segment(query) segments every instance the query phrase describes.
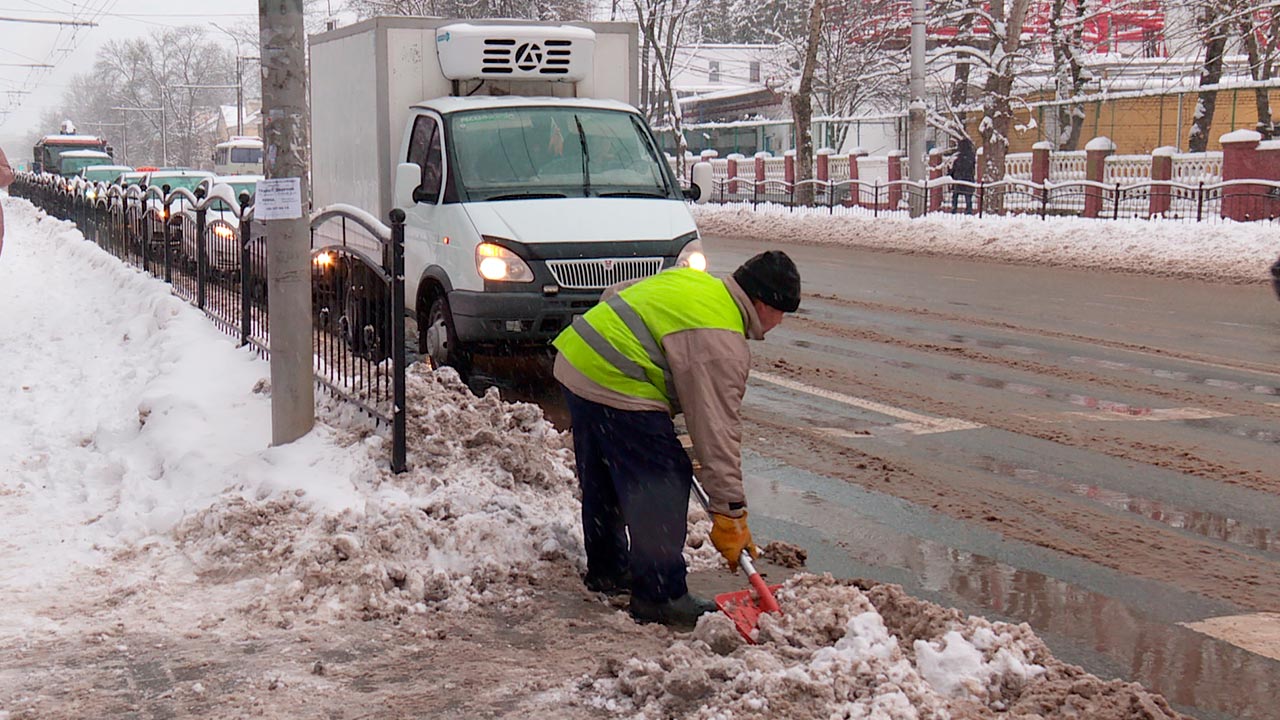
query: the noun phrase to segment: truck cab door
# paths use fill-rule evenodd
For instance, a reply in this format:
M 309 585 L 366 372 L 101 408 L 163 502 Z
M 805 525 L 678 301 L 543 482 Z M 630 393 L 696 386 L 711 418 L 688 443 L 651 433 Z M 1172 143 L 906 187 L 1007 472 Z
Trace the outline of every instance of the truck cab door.
M 419 280 L 428 268 L 437 267 L 452 275 L 451 266 L 456 263 L 457 246 L 451 246 L 450 226 L 459 209 L 457 202 L 448 204 L 445 191 L 446 169 L 443 138 L 443 124 L 439 116 L 427 112 L 413 117 L 405 160 L 422 168 L 420 182 L 412 194 L 412 203 L 402 209 L 406 212 L 405 229 L 405 278 L 407 286 L 406 307 L 416 309 L 416 290 Z

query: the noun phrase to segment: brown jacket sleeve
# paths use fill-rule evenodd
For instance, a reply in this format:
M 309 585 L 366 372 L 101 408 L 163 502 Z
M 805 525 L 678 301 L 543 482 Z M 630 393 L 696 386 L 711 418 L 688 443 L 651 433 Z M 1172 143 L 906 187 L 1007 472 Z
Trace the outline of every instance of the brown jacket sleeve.
M 750 354 L 746 338 L 739 332 L 715 329 L 694 329 L 666 335 L 663 343 L 696 457 L 701 467 L 699 478 L 711 500 L 711 511 L 735 517 L 742 515 L 746 507 L 741 468 L 741 407 L 750 368 Z

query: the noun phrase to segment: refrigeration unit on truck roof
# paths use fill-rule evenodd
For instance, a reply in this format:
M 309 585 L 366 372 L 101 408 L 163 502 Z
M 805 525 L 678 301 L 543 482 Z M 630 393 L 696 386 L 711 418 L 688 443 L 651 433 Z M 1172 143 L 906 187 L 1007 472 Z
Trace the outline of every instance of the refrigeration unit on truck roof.
M 436 33 L 436 47 L 442 73 L 450 80 L 473 80 L 488 79 L 578 82 L 590 75 L 596 34 L 588 28 L 565 26 L 479 25 L 468 23 L 459 23 L 440 27 Z

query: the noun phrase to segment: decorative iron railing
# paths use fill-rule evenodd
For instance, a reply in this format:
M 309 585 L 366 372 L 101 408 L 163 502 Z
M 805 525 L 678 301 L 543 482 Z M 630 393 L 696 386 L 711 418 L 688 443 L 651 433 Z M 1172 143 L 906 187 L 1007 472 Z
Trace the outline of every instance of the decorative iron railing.
M 253 207 L 248 192 L 235 197 L 228 185 L 214 185 L 211 191 L 134 186 L 128 187 L 87 184 L 45 174 L 20 173 L 10 188 L 11 195 L 25 198 L 55 217 L 73 222 L 85 237 L 116 257 L 170 283 L 175 294 L 203 311 L 217 327 L 267 357 L 270 346 L 269 280 L 264 223 L 253 221 Z M 314 374 L 318 386 L 392 426 L 392 469 L 398 473 L 406 467 L 404 299 L 403 294 L 403 211 L 392 211 L 390 228 L 356 207 L 330 206 L 311 215 Z

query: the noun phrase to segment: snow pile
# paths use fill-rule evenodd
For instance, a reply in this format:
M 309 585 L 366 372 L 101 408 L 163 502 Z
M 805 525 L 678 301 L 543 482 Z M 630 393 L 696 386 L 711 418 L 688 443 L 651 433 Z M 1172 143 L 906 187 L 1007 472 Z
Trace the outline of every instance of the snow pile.
M 398 476 L 382 469 L 356 480 L 364 505 L 332 514 L 316 514 L 289 493 L 251 500 L 234 494 L 182 522 L 174 533 L 202 574 L 217 578 L 247 574 L 269 579 L 250 609 L 312 615 L 356 613 L 367 618 L 428 609 L 464 611 L 474 604 L 518 605 L 526 596 L 524 589 L 546 561 L 581 563 L 581 532 L 571 454 L 564 439 L 533 405 L 503 403 L 494 388 L 482 397 L 473 396 L 451 369 L 433 372 L 418 364 L 410 370 L 408 387 L 410 471 Z
M 1104 681 L 1058 661 L 1026 625 L 994 623 L 911 598 L 895 585 L 872 585 L 863 589 L 853 582 L 805 574 L 792 577 L 776 595 L 785 615 L 761 617 L 756 646 L 746 644 L 724 614 L 705 615 L 691 636 L 674 641 L 662 657 L 606 662 L 596 677 L 578 683 L 587 705 L 631 718 L 679 717 L 712 719 L 787 718 L 794 720 L 841 718 L 1014 718 L 1048 720 L 1085 717 L 1095 720 L 1181 717 L 1163 699 L 1129 683 Z
M 829 215 L 826 208 L 791 210 L 783 206 L 762 204 L 758 210 L 742 204 L 693 206 L 701 233 L 710 236 L 734 236 L 774 242 L 821 245 L 844 245 L 870 249 L 997 260 L 1006 262 L 1122 271 L 1141 274 L 1244 283 L 1265 281 L 1279 251 L 1275 226 L 1265 223 L 1205 223 L 1135 220 L 1104 221 L 1065 217 L 1042 220 L 1033 216 L 984 217 L 940 214 L 916 218 Z
M 276 612 L 315 619 L 352 613 L 367 618 L 426 611 L 464 612 L 476 605 L 516 607 L 529 598 L 528 590 L 553 562 L 577 572 L 584 570 L 579 504 L 569 434 L 556 431 L 535 404 L 502 402 L 496 387 L 476 398 L 449 367 L 435 372 L 420 364 L 409 368 L 407 405 L 410 471 L 398 476 L 382 469 L 356 481 L 365 500 L 360 508 L 318 516 L 290 494 L 251 501 L 235 494 L 181 523 L 175 534 L 203 574 L 214 578 L 247 575 L 269 578 L 248 609 L 274 618 Z M 689 559 L 692 568 L 715 567 L 718 556 L 705 537 L 711 526 L 702 511 L 690 509 Z

